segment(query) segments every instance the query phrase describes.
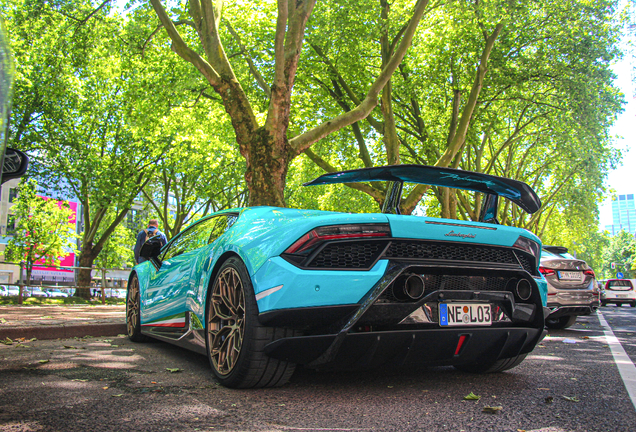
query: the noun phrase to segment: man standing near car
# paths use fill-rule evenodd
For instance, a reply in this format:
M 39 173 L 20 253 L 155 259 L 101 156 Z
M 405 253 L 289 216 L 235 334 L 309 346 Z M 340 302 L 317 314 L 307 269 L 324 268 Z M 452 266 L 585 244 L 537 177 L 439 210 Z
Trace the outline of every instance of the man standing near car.
M 148 228 L 143 230 L 138 233 L 136 243 L 134 249 L 135 260 L 137 264 L 138 264 L 143 262 L 147 260 L 139 255 L 142 247 L 145 242 L 154 237 L 159 236 L 162 247 L 167 243 L 167 239 L 165 235 L 158 228 L 158 221 L 155 219 L 151 219 L 148 224 Z

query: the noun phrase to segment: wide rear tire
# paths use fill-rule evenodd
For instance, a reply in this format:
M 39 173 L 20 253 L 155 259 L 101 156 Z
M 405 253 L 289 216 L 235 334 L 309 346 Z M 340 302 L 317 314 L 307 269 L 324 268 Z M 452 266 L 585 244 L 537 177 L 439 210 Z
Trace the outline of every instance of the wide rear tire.
M 243 262 L 238 257 L 231 257 L 224 262 L 218 272 L 208 296 L 206 323 L 206 345 L 208 358 L 214 374 L 221 385 L 233 388 L 252 388 L 281 386 L 288 382 L 295 369 L 296 364 L 270 358 L 264 352 L 264 346 L 277 339 L 294 335 L 294 331 L 261 326 L 258 320 L 258 309 L 251 280 Z
M 575 314 L 571 316 L 563 316 L 555 319 L 547 318 L 545 322 L 547 328 L 552 329 L 564 329 L 569 327 L 573 325 L 576 321 L 577 317 Z
M 140 288 L 138 279 L 136 274 L 133 274 L 127 289 L 126 306 L 126 314 L 127 334 L 130 340 L 134 342 L 144 342 L 150 339 L 146 336 L 141 334 L 140 311 Z
M 517 366 L 526 358 L 527 354 L 523 354 L 510 358 L 506 358 L 486 363 L 479 363 L 463 365 L 456 365 L 455 368 L 461 371 L 471 373 L 493 373 L 502 372 L 513 368 Z

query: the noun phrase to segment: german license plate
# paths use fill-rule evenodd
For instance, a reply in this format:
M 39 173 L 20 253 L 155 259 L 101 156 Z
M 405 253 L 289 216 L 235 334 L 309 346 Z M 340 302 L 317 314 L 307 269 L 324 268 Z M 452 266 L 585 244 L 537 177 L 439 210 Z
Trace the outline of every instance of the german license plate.
M 441 326 L 473 326 L 477 325 L 484 326 L 488 326 L 492 324 L 491 309 L 490 304 L 462 303 L 440 303 L 439 308 L 439 322 Z
M 581 278 L 581 272 L 575 271 L 558 271 L 558 275 L 560 280 L 580 280 Z
M 617 294 L 616 297 L 619 298 L 626 298 L 630 296 L 626 294 L 625 294 Z

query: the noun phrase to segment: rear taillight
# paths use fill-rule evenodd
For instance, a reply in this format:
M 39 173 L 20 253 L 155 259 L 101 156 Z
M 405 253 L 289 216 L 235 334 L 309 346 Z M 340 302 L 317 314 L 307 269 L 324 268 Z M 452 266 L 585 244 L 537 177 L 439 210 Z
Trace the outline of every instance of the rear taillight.
M 593 270 L 591 269 L 587 269 L 589 270 L 584 270 L 583 272 L 584 274 L 592 277 L 593 278 L 595 278 L 595 274 Z
M 291 245 L 284 253 L 293 254 L 306 253 L 324 241 L 359 239 L 367 239 L 387 237 L 391 236 L 390 228 L 388 224 L 362 224 L 358 225 L 339 225 L 319 227 L 312 230 L 304 235 Z
M 515 243 L 514 242 L 513 247 L 524 251 L 534 256 L 537 261 L 539 260 L 540 256 L 541 247 L 538 243 L 523 236 L 519 236 Z
M 546 268 L 547 267 L 540 266 L 539 269 L 540 273 L 546 276 L 554 275 L 556 272 L 555 270 Z

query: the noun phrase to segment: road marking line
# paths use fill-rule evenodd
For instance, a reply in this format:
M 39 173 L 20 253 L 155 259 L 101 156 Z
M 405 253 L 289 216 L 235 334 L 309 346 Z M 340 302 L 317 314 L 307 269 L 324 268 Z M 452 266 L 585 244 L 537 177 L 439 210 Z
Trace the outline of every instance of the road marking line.
M 597 314 L 600 323 L 604 330 L 606 340 L 623 381 L 626 389 L 635 408 L 636 408 L 636 367 L 629 357 L 626 353 L 619 341 L 615 336 L 611 328 L 599 310 L 597 310 Z

